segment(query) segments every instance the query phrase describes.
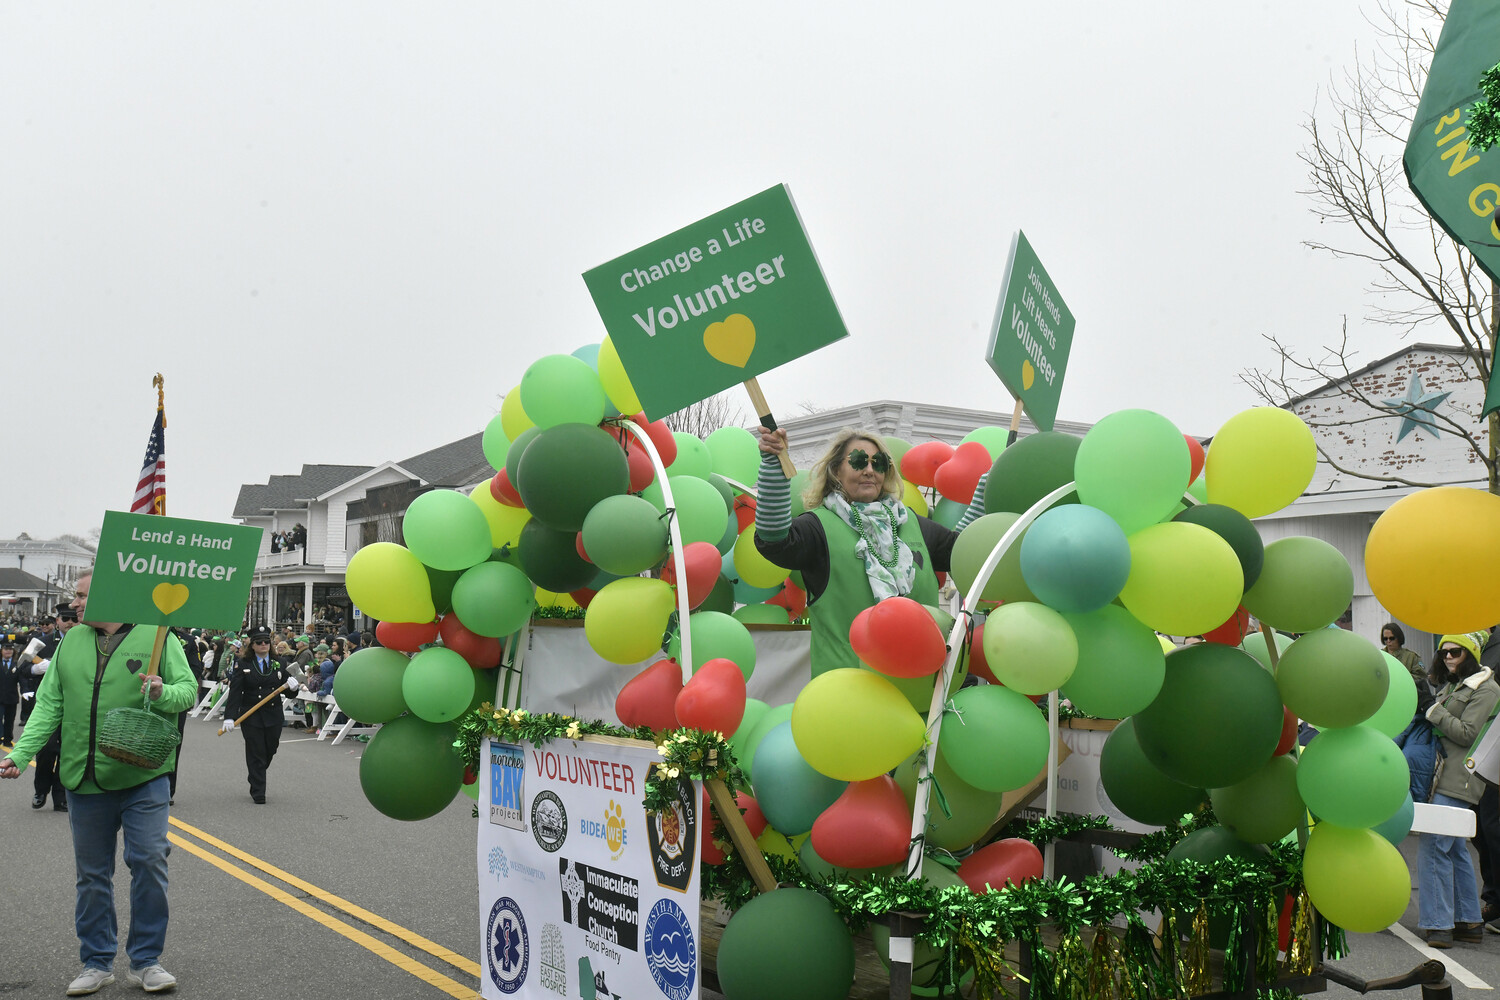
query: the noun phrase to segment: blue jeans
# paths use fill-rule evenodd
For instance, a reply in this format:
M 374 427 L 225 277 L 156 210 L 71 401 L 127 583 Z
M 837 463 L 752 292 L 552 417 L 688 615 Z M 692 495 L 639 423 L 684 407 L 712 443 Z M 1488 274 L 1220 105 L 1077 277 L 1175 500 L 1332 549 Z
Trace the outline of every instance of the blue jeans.
M 1474 924 L 1482 920 L 1478 885 L 1466 838 L 1423 833 L 1419 838 L 1418 867 L 1419 912 L 1418 927 L 1425 930 L 1450 930 L 1456 922 Z M 1432 804 L 1466 808 L 1471 808 L 1469 803 L 1441 794 L 1434 794 Z
M 73 838 L 77 881 L 75 920 L 83 966 L 110 970 L 117 953 L 117 922 L 113 893 L 113 878 L 118 834 L 124 830 L 124 860 L 131 873 L 131 921 L 126 946 L 131 968 L 139 969 L 158 963 L 164 947 L 168 918 L 167 882 L 169 781 L 162 775 L 132 789 L 95 793 L 69 792 L 69 819 Z

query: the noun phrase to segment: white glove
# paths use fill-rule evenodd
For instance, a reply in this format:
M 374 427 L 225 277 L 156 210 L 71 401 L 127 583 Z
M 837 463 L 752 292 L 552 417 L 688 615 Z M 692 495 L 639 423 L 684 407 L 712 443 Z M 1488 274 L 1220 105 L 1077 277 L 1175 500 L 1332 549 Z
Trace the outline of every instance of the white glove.
M 221 732 L 227 733 L 233 731 L 235 728 L 235 722 L 231 719 L 225 719 Z
M 33 662 L 31 672 L 33 676 L 40 676 L 44 675 L 50 664 L 50 660 L 38 660 Z
M 287 690 L 289 693 L 294 694 L 299 690 L 300 685 L 296 678 L 290 676 L 287 681 Z
M 35 692 L 23 692 L 20 699 L 24 702 L 35 700 Z

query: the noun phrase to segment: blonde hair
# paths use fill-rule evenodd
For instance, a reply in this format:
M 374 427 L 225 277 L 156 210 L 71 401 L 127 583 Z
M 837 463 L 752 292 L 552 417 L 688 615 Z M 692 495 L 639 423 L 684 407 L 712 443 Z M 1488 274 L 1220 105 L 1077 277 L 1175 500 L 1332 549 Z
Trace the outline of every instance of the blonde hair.
M 892 496 L 898 500 L 903 496 L 903 489 L 897 464 L 880 434 L 867 430 L 845 427 L 839 431 L 825 453 L 809 471 L 807 484 L 801 496 L 805 510 L 813 510 L 822 506 L 824 499 L 831 493 L 842 489 L 835 475 L 845 459 L 851 443 L 857 440 L 867 440 L 875 444 L 880 452 L 890 458 L 890 464 L 885 474 L 882 490 L 882 496 Z

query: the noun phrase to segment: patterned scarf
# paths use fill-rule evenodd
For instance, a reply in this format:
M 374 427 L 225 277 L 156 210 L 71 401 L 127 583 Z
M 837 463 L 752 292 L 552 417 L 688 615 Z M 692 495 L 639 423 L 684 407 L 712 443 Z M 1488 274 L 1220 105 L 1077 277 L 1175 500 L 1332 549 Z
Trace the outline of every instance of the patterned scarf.
M 874 502 L 850 504 L 842 494 L 833 491 L 824 499 L 824 506 L 835 514 L 859 536 L 853 553 L 864 562 L 868 579 L 877 602 L 889 597 L 909 595 L 914 587 L 916 571 L 912 553 L 908 545 L 899 537 L 898 530 L 907 520 L 907 507 L 892 497 L 884 497 Z

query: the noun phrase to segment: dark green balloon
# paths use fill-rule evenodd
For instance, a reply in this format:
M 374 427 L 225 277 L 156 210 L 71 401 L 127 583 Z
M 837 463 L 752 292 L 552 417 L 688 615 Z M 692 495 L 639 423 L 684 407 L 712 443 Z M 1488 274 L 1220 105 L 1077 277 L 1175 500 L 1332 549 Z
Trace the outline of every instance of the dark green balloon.
M 726 614 L 732 614 L 735 604 L 733 583 L 721 573 L 709 595 L 695 610 L 700 611 L 714 611 Z
M 374 736 L 361 757 L 359 772 L 362 790 L 374 808 L 391 818 L 408 821 L 426 819 L 442 811 L 458 794 L 463 779 L 463 767 L 452 744 L 457 734 L 454 723 L 430 723 L 409 714 L 387 722 Z
M 433 569 L 424 565 L 429 581 L 433 604 L 438 615 L 444 614 L 451 610 L 451 597 L 453 587 L 458 578 L 462 576 L 465 570 L 446 571 Z
M 1049 493 L 1074 480 L 1074 462 L 1082 439 L 1061 432 L 1048 431 L 1026 436 L 1004 450 L 992 465 L 984 496 L 985 513 L 1008 512 L 1021 514 Z M 1077 503 L 1077 492 L 1065 496 L 1059 503 Z
M 855 950 L 847 927 L 827 899 L 817 892 L 799 888 L 785 888 L 754 897 L 735 913 L 722 933 L 717 956 L 717 974 L 723 993 L 730 1000 L 840 1000 L 847 996 L 854 980 Z
M 1194 787 L 1214 788 L 1235 785 L 1261 768 L 1270 759 L 1280 738 L 1283 719 L 1282 702 L 1274 679 L 1254 658 L 1239 649 L 1212 643 L 1201 643 L 1171 652 L 1166 658 L 1165 680 L 1156 700 L 1134 716 L 1136 738 L 1147 759 L 1170 778 Z
M 576 532 L 554 530 L 534 517 L 523 526 L 520 537 L 520 566 L 536 585 L 556 593 L 567 593 L 586 586 L 595 578 L 599 569 L 579 556 L 576 547 Z
M 1167 855 L 1168 860 L 1191 860 L 1206 864 L 1231 857 L 1247 862 L 1263 865 L 1270 863 L 1269 851 L 1261 845 L 1245 843 L 1223 826 L 1210 826 L 1193 832 L 1177 843 Z M 1223 948 L 1227 942 L 1232 921 L 1229 913 L 1215 909 L 1211 904 L 1209 914 L 1209 940 L 1212 947 Z
M 1244 577 L 1244 588 L 1249 589 L 1260 576 L 1264 559 L 1264 545 L 1258 532 L 1250 521 L 1241 513 L 1229 507 L 1215 504 L 1200 504 L 1185 509 L 1176 515 L 1173 520 L 1199 524 L 1208 528 L 1226 541 L 1234 552 L 1241 566 Z
M 513 483 L 534 518 L 557 530 L 575 532 L 581 529 L 587 515 L 596 503 L 607 497 L 627 492 L 629 484 L 628 464 L 623 450 L 611 435 L 595 426 L 583 424 L 560 424 L 543 431 L 528 444 L 518 468 L 518 478 Z
M 505 460 L 505 471 L 513 489 L 518 481 L 520 461 L 526 449 L 530 444 L 541 432 L 541 428 L 533 426 L 527 428 L 512 441 L 507 452 Z
M 1102 748 L 1099 765 L 1101 782 L 1110 802 L 1125 816 L 1147 825 L 1165 826 L 1197 808 L 1208 795 L 1204 789 L 1187 786 L 1166 776 L 1145 757 L 1136 738 L 1134 720 L 1127 717 L 1113 730 Z

